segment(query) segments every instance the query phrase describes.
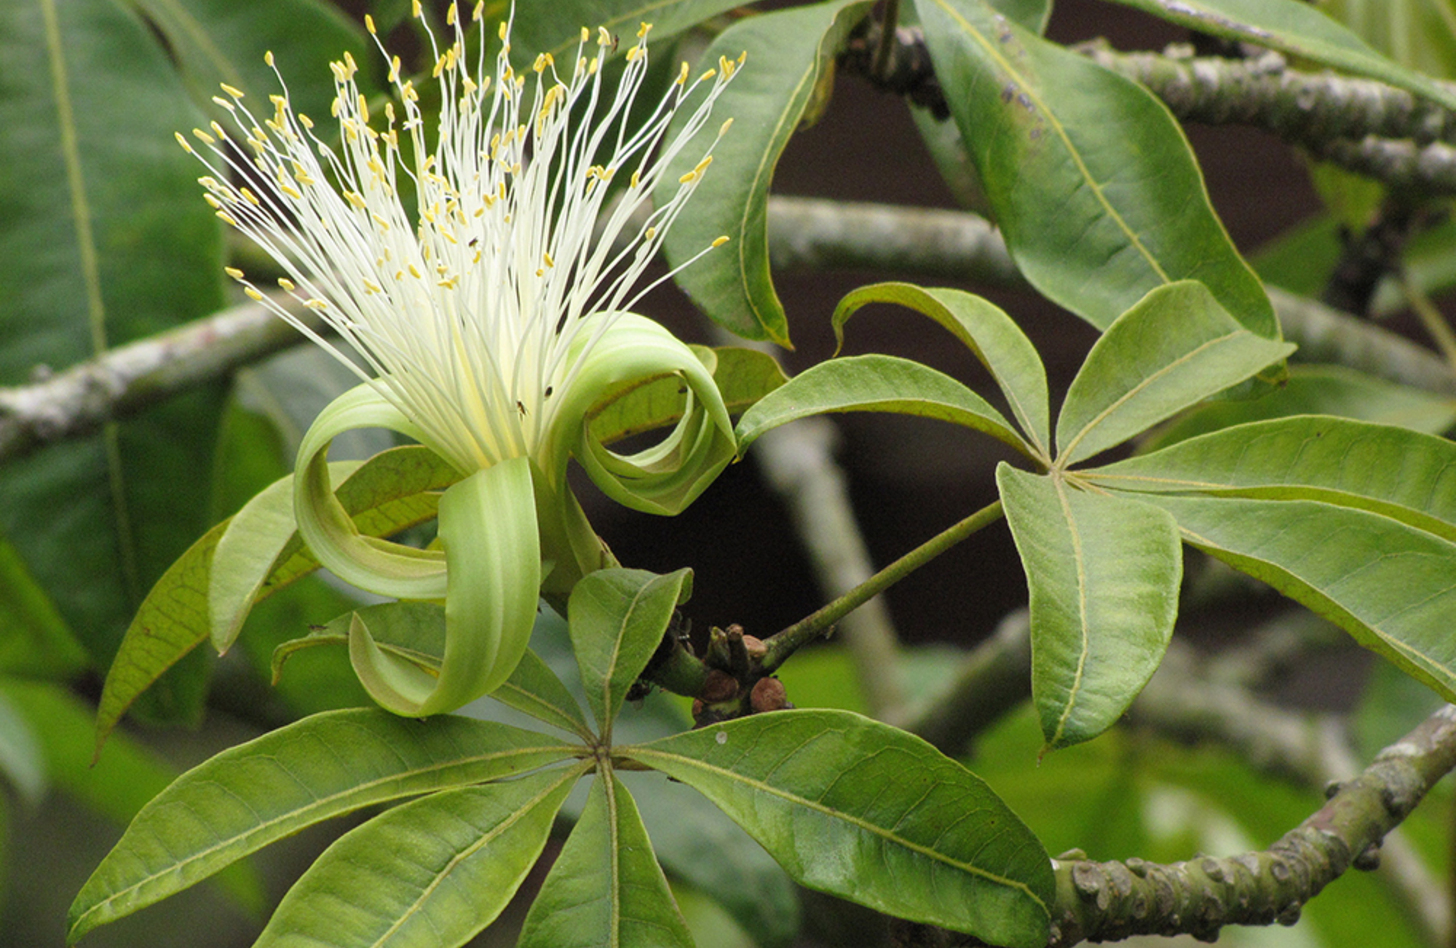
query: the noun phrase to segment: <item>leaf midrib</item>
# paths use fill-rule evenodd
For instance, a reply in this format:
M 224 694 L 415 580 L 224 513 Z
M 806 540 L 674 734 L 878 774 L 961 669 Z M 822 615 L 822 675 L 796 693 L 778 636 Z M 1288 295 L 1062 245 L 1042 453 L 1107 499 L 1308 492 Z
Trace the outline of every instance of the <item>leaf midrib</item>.
M 1017 81 L 1020 91 L 1029 97 L 1044 116 L 1072 159 L 1079 173 L 1099 204 L 1161 281 L 1166 284 L 1172 281 L 1157 259 L 1141 240 L 1137 233 L 1127 222 L 1106 197 L 1102 185 L 1094 178 L 1063 124 L 1037 91 L 982 33 L 944 0 L 934 0 L 935 4 L 960 26 L 985 51 L 989 58 Z
M 948 866 L 997 884 L 1023 892 L 1045 910 L 1047 904 L 1025 883 L 1006 878 L 971 864 L 953 859 L 933 849 L 910 841 L 885 829 L 846 812 L 832 809 L 817 802 L 704 761 L 643 746 L 627 746 L 615 751 L 620 756 L 671 760 L 730 780 L 845 822 L 888 841 Z
M 1062 467 L 1070 463 L 1078 445 L 1113 413 L 1154 384 L 1175 370 L 1181 368 L 1193 359 L 1212 347 L 1245 335 L 1251 335 L 1246 330 L 1238 329 L 1221 336 L 1207 340 L 1145 377 L 1089 420 L 1076 434 L 1067 445 L 1058 451 L 1057 466 Z
M 309 814 L 356 793 L 363 793 L 392 781 L 426 775 L 431 773 L 512 756 L 526 756 L 560 750 L 570 752 L 572 746 L 563 742 L 558 745 L 514 749 L 444 762 L 420 769 L 397 773 L 361 784 L 356 784 L 346 790 L 314 800 L 311 804 L 257 824 L 252 829 L 199 851 L 188 857 L 173 863 L 166 870 L 152 873 L 123 889 L 117 891 L 98 902 L 79 916 L 70 928 L 76 929 L 84 919 L 129 894 L 152 883 L 157 879 L 180 872 L 184 868 L 219 852 L 240 844 L 272 827 Z M 363 801 L 360 806 L 391 798 L 386 796 Z M 423 791 L 408 790 L 395 795 L 404 796 Z

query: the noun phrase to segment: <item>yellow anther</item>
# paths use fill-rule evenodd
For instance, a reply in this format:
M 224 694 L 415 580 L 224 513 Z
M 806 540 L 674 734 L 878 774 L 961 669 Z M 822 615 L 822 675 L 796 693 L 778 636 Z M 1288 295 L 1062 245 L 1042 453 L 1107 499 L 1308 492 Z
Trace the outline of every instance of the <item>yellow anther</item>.
M 638 45 L 628 49 L 625 56 L 626 62 L 632 63 L 643 56 L 644 46 Z
M 422 8 L 420 0 L 412 0 L 412 16 L 419 19 L 422 15 Z
M 247 202 L 255 206 L 260 206 L 261 203 L 254 193 L 246 187 L 240 187 L 239 192 Z
M 731 239 L 726 235 L 722 235 L 714 240 L 711 245 L 714 249 L 720 247 L 728 243 Z
M 309 308 L 316 310 L 323 310 L 328 308 L 328 303 L 322 299 L 315 298 L 304 301 L 304 305 Z
M 215 215 L 229 225 L 235 227 L 239 226 L 234 218 L 226 212 L 222 210 L 215 211 Z
M 285 277 L 280 277 L 277 282 L 281 289 L 292 294 L 296 289 L 296 285 L 292 281 Z
M 580 32 L 580 42 L 584 44 L 590 40 L 590 32 L 587 27 L 583 26 Z
M 629 186 L 632 189 L 637 189 L 640 185 L 640 171 L 634 171 L 630 179 Z
M 302 194 L 288 184 L 280 182 L 279 189 L 285 194 L 295 200 L 302 200 Z
M 453 2 L 448 5 L 446 16 L 446 21 L 447 25 L 454 26 L 456 23 L 457 14 L 456 12 L 457 8 Z
M 265 51 L 264 60 L 265 64 L 271 68 L 275 66 L 275 60 L 274 55 L 270 49 L 269 51 Z
M 422 274 L 412 262 L 408 266 L 408 270 L 411 275 L 417 279 L 422 278 Z
M 483 17 L 484 7 L 484 0 L 478 0 L 473 9 L 472 14 L 472 22 L 478 22 Z
M 210 135 L 200 129 L 194 128 L 193 133 L 194 137 L 208 145 L 212 145 L 216 144 L 216 140 Z
M 713 156 L 709 155 L 703 158 L 695 167 L 693 172 L 695 176 L 700 176 L 711 164 L 713 160 Z
M 654 226 L 649 226 L 644 233 L 644 241 L 652 241 L 656 235 L 658 229 Z
M 694 182 L 697 178 L 699 174 L 695 171 L 689 171 L 678 179 L 680 184 L 688 184 Z
M 235 280 L 242 280 L 244 277 L 244 272 L 238 268 L 230 267 L 224 267 L 224 271 L 226 275 Z
M 347 79 L 351 79 L 358 73 L 358 66 L 351 53 L 345 50 L 344 57 L 344 61 L 347 68 Z
M 717 70 L 713 69 L 709 69 L 699 76 L 697 80 L 699 83 L 707 81 L 713 78 L 716 74 Z
M 547 253 L 543 253 L 543 260 L 548 268 L 554 268 L 554 261 L 548 251 Z
M 264 298 L 262 293 L 255 288 L 250 286 L 244 288 L 245 295 L 251 299 L 258 302 L 262 302 Z
M 498 27 L 498 36 L 500 40 L 504 42 L 507 36 L 507 25 L 503 20 Z
M 400 57 L 396 55 L 391 58 L 390 69 L 387 77 L 389 82 L 394 83 L 399 81 L 401 65 Z
M 223 91 L 235 100 L 244 98 L 244 92 L 226 83 L 221 83 L 220 85 Z
M 372 281 L 366 278 L 363 281 L 366 293 L 374 294 L 383 292 L 382 288 Z
M 376 213 L 371 212 L 371 217 L 381 230 L 386 231 L 390 230 L 390 225 L 388 221 Z
M 190 144 L 180 132 L 174 132 L 175 137 L 181 147 L 189 154 L 195 154 L 194 150 Z
M 331 103 L 330 109 L 331 117 L 337 118 L 339 115 L 341 107 L 341 102 L 340 98 L 336 96 Z
M 234 111 L 235 107 L 234 103 L 219 96 L 212 96 L 211 101 L 221 107 L 230 111 Z
M 314 123 L 306 114 L 299 113 L 297 116 L 298 121 L 305 129 L 312 130 Z
M 599 27 L 598 38 L 598 46 L 607 47 L 614 45 L 614 41 L 610 33 L 603 27 Z
M 221 140 L 227 140 L 227 133 L 219 123 L 215 121 L 210 122 L 210 128 L 216 137 Z
M 222 206 L 221 202 L 211 194 L 204 194 L 203 197 L 206 203 L 215 210 L 219 210 Z
M 371 35 L 377 35 L 376 27 L 373 19 L 371 15 L 365 14 L 364 21 L 366 28 Z
M 357 112 L 363 122 L 368 124 L 370 116 L 366 98 L 363 93 L 359 93 L 357 97 Z
M 734 119 L 730 117 L 721 125 L 719 135 L 721 136 L 726 134 L 733 124 Z
M 684 60 L 681 64 L 680 72 L 674 83 L 680 86 L 685 84 L 690 74 L 690 67 L 687 61 Z

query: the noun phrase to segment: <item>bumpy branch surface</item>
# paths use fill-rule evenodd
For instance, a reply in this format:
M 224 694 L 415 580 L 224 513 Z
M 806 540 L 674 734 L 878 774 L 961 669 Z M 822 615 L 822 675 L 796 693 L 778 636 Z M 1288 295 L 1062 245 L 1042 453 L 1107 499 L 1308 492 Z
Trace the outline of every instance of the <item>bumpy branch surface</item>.
M 1205 857 L 1164 866 L 1133 859 L 1125 862 L 1061 861 L 1055 867 L 1058 884 L 1050 948 L 1064 948 L 1084 940 L 1109 941 L 1140 934 L 1188 933 L 1211 941 L 1223 925 L 1294 924 L 1304 904 L 1351 866 L 1368 870 L 1377 864 L 1380 844 L 1386 835 L 1403 821 L 1432 787 L 1456 765 L 1456 705 L 1441 708 L 1401 740 L 1384 749 L 1361 775 L 1343 785 L 1333 785 L 1329 802 L 1265 851 L 1224 858 Z
M 1281 55 L 1271 52 L 1247 61 L 1193 56 L 1189 46 L 1173 46 L 1166 54 L 1116 52 L 1100 42 L 1076 47 L 1103 66 L 1143 84 L 1179 118 L 1212 124 L 1238 123 L 1264 128 L 1328 161 L 1394 186 L 1434 194 L 1456 193 L 1456 149 L 1445 142 L 1456 138 L 1456 113 L 1379 82 L 1291 69 Z M 918 27 L 896 29 L 890 69 L 878 75 L 869 68 L 870 52 L 880 42 L 879 27 L 874 25 L 853 41 L 841 58 L 842 67 L 945 118 L 949 113 Z
M 258 305 L 248 304 L 143 340 L 113 349 L 99 357 L 54 374 L 44 367 L 36 367 L 34 384 L 0 389 L 0 461 L 22 456 L 48 443 L 92 433 L 108 420 L 128 416 L 175 395 L 223 377 L 235 369 L 300 341 L 298 333 Z

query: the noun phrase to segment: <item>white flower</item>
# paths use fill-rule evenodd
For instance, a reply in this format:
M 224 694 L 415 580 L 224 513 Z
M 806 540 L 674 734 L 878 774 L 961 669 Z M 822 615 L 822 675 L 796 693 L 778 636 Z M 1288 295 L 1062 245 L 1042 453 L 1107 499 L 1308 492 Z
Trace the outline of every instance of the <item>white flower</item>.
M 639 509 L 675 514 L 705 487 L 734 454 L 731 424 L 710 375 L 688 349 L 655 323 L 631 312 L 643 295 L 642 273 L 711 161 L 711 144 L 668 199 L 644 218 L 638 213 L 674 161 L 705 125 L 713 102 L 739 65 L 726 60 L 694 79 L 685 62 L 672 89 L 641 124 L 632 113 L 647 72 L 647 24 L 639 31 L 615 88 L 605 81 L 603 63 L 617 46 L 612 36 L 583 29 L 574 62 L 560 65 L 544 54 L 525 75 L 511 68 L 508 22 L 501 25 L 493 75 L 486 74 L 484 42 L 472 68 L 453 3 L 447 20 L 454 40 L 442 50 L 429 32 L 441 111 L 435 136 L 420 109 L 421 96 L 395 56 L 388 72 L 398 100 L 372 115 L 351 56 L 332 64 L 340 144 L 328 145 L 307 116 L 293 113 L 286 90 L 271 97 L 272 115 L 259 119 L 230 86 L 214 102 L 234 115 L 241 142 L 216 122 L 193 133 L 217 157 L 205 158 L 179 133 L 178 140 L 208 166 L 205 197 L 222 219 L 252 239 L 289 273 L 278 285 L 321 317 L 367 365 L 368 371 L 229 267 L 249 295 L 275 311 L 359 374 L 362 384 L 330 405 L 305 437 L 296 469 L 295 506 L 301 534 L 322 563 L 360 587 L 403 598 L 446 600 L 446 655 L 438 676 L 380 651 L 357 620 L 350 651 L 362 679 L 382 705 L 409 715 L 448 710 L 496 687 L 509 675 L 526 644 L 539 586 L 563 595 L 582 573 L 610 562 L 565 484 L 567 457 L 574 454 L 608 495 Z M 464 477 L 440 501 L 441 552 L 408 549 L 362 537 L 333 497 L 324 457 L 334 435 L 360 426 L 386 426 L 415 438 L 450 462 Z M 683 420 L 661 445 L 633 457 L 618 456 L 591 439 L 586 412 L 604 397 L 635 382 L 676 373 L 689 384 Z

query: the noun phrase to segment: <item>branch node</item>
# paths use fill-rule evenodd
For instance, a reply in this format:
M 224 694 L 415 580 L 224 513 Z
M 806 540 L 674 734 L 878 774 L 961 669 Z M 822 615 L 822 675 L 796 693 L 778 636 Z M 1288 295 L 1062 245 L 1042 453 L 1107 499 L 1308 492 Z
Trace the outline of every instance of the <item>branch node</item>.
M 1379 868 L 1381 857 L 1381 848 L 1379 843 L 1372 843 L 1359 853 L 1355 858 L 1352 864 L 1355 869 L 1363 871 L 1372 871 Z

